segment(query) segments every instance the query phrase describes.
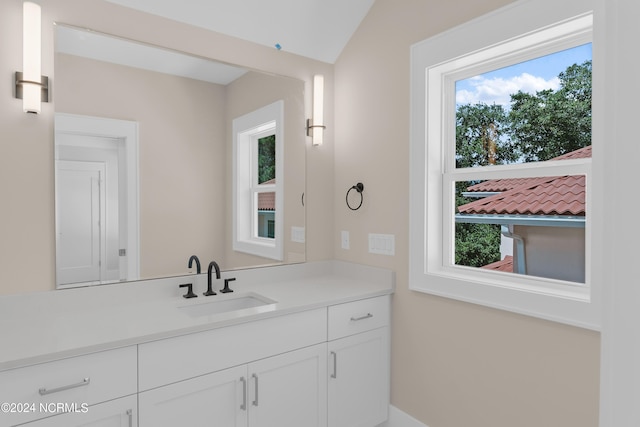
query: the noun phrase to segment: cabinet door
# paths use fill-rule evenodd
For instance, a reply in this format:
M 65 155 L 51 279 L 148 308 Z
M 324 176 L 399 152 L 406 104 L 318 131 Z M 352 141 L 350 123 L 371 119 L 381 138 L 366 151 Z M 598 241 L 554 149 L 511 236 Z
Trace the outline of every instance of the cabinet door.
M 388 417 L 389 393 L 389 337 L 388 326 L 367 332 L 329 342 L 328 347 L 329 352 L 328 369 L 329 380 L 328 387 L 328 411 L 329 427 L 373 427 L 385 421 Z
M 87 407 L 79 405 L 76 412 L 65 413 L 31 422 L 23 425 L 25 427 L 137 427 L 137 406 L 136 395 L 130 396 Z
M 140 393 L 139 397 L 140 427 L 174 427 L 178 426 L 193 427 L 246 427 L 247 409 L 246 400 L 247 390 L 246 365 L 212 373 Z
M 326 385 L 326 343 L 286 353 L 249 364 L 249 427 L 326 427 Z

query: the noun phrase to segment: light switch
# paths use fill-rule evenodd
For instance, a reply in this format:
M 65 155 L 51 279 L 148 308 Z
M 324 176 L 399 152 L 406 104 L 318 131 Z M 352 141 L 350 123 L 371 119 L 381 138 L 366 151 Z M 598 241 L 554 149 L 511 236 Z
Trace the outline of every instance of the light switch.
M 346 250 L 350 249 L 349 235 L 349 231 L 342 231 L 341 234 L 341 247 Z

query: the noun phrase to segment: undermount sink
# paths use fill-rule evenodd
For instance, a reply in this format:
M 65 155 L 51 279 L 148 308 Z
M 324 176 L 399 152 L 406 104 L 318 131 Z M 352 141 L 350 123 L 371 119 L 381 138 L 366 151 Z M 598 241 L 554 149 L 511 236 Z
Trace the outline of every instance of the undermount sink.
M 258 294 L 252 293 L 247 293 L 231 296 L 212 296 L 206 298 L 225 298 L 212 301 L 204 302 L 194 302 L 194 304 L 181 306 L 177 309 L 193 317 L 197 317 L 224 313 L 274 304 L 276 301 L 270 299 Z

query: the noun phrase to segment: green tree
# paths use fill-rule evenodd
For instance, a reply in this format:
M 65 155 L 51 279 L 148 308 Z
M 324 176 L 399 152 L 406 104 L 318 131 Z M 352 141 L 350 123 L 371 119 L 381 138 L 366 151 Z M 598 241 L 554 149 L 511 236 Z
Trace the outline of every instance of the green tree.
M 500 260 L 500 226 L 492 224 L 455 223 L 455 264 L 474 267 L 480 267 Z M 474 184 L 474 182 L 456 182 L 456 207 L 468 203 L 473 200 L 464 197 L 462 194 L 469 186 Z
M 276 154 L 275 145 L 275 134 L 258 139 L 258 183 L 261 184 L 267 181 L 274 179 L 276 175 L 276 171 L 275 158 Z
M 456 240 L 455 261 L 456 265 L 462 265 L 476 267 L 481 267 L 500 260 L 500 226 L 493 224 L 480 224 L 458 223 L 455 226 L 455 236 Z
M 508 116 L 502 106 L 497 104 L 489 105 L 480 103 L 462 105 L 458 106 L 456 113 L 456 167 L 460 168 L 467 167 L 482 166 L 507 163 L 515 160 L 517 156 L 513 151 L 510 140 L 504 136 L 508 128 Z
M 510 139 L 525 162 L 544 161 L 586 146 L 591 145 L 592 77 L 592 61 L 586 61 L 582 64 L 571 65 L 559 75 L 560 85 L 558 90 L 545 90 L 532 94 L 520 92 L 511 95 L 511 108 L 508 115 Z

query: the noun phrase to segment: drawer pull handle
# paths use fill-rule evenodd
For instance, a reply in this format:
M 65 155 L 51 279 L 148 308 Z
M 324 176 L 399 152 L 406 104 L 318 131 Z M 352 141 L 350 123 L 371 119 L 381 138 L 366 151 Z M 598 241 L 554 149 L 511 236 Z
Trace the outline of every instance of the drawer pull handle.
M 133 413 L 132 409 L 128 409 L 126 412 L 126 414 L 128 417 L 129 427 L 133 427 Z
M 247 408 L 247 382 L 244 376 L 239 379 L 243 386 L 243 390 L 242 393 L 243 397 L 243 401 L 240 407 L 241 410 L 246 410 Z
M 254 401 L 252 402 L 253 406 L 258 406 L 258 398 L 259 394 L 258 387 L 259 383 L 258 376 L 254 373 L 253 375 L 252 373 L 252 378 L 254 378 L 255 382 L 255 392 Z
M 39 394 L 43 396 L 46 395 L 75 388 L 89 385 L 90 381 L 90 378 L 84 378 L 81 382 L 60 387 L 56 388 L 49 389 L 45 388 L 40 388 L 39 390 Z
M 368 313 L 366 315 L 359 317 L 351 317 L 350 320 L 355 322 L 356 321 L 364 320 L 365 319 L 372 318 L 374 314 Z
M 331 378 L 337 378 L 337 353 L 333 351 L 329 352 L 331 353 L 333 360 L 333 373 L 331 374 Z

